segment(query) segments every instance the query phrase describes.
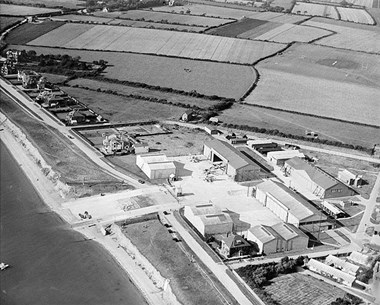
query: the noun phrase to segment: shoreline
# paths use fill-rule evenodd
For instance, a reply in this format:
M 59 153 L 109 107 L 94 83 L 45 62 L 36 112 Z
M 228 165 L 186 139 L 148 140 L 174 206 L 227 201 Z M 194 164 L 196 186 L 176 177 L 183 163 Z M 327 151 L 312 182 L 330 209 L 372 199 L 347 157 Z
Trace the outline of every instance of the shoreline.
M 52 181 L 45 176 L 41 169 L 32 158 L 34 157 L 23 147 L 22 142 L 16 138 L 4 123 L 7 121 L 11 124 L 17 126 L 7 118 L 5 114 L 0 112 L 2 118 L 0 134 L 1 140 L 14 159 L 19 165 L 25 175 L 34 187 L 44 204 L 70 225 L 78 220 L 69 209 L 61 207 L 65 200 L 59 193 Z M 80 233 L 88 239 L 94 240 L 109 252 L 118 264 L 122 271 L 125 272 L 129 280 L 138 290 L 148 304 L 154 305 L 179 304 L 170 288 L 164 293 L 158 289 L 149 277 L 144 273 L 144 269 L 136 265 L 136 263 L 119 244 L 117 239 L 110 237 L 106 237 L 101 234 L 98 226 L 89 227 L 85 226 L 70 229 Z

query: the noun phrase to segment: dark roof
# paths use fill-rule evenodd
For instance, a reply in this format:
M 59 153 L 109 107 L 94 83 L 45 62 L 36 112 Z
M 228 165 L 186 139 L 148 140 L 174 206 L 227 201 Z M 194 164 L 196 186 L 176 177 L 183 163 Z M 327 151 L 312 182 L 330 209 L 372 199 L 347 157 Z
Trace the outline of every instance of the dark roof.
M 240 236 L 239 235 L 231 234 L 225 235 L 227 234 L 222 234 L 224 235 L 219 235 L 215 236 L 217 240 L 222 241 L 231 249 L 232 248 L 248 247 L 252 245 L 250 244 Z
M 305 171 L 311 181 L 312 181 L 324 189 L 328 189 L 340 183 L 339 181 L 321 169 L 315 166 L 313 166 L 308 163 L 302 159 L 298 157 L 295 157 L 291 159 L 286 161 L 285 162 L 285 163 L 296 170 L 301 170 Z
M 227 159 L 230 165 L 236 169 L 238 169 L 244 167 L 248 165 L 253 165 L 252 161 L 242 153 L 231 145 L 229 143 L 215 139 L 205 143 L 204 145 L 214 149 L 215 151 L 226 159 Z

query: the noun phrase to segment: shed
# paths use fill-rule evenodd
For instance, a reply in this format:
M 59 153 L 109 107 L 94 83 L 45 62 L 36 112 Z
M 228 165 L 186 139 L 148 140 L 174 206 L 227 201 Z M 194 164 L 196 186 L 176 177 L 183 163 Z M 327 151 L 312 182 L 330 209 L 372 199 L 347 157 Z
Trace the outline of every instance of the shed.
M 135 154 L 148 153 L 149 151 L 149 145 L 147 143 L 143 142 L 137 142 L 133 144 L 133 146 L 135 150 Z
M 352 173 L 346 169 L 343 170 L 338 172 L 338 179 L 350 186 L 353 186 L 358 187 L 362 185 L 363 181 L 363 176 L 361 175 L 357 175 Z
M 325 200 L 324 199 L 321 203 L 321 208 L 331 216 L 335 218 L 341 218 L 345 216 L 346 214 L 345 212 L 338 207 L 332 203 Z
M 268 152 L 267 155 L 269 161 L 278 166 L 282 166 L 284 165 L 285 161 L 295 157 L 304 158 L 305 158 L 305 155 L 298 150 L 288 150 L 284 151 L 276 151 Z

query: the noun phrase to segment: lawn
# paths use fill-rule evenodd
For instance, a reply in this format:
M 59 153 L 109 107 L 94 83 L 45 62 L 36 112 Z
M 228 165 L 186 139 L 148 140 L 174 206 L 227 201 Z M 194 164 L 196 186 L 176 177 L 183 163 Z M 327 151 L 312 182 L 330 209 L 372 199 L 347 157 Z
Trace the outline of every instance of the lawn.
M 344 219 L 340 219 L 339 222 L 343 224 L 345 227 L 346 228 L 352 232 L 352 233 L 356 233 L 358 227 L 363 216 L 363 213 L 362 213 L 350 218 Z
M 6 42 L 9 44 L 25 44 L 32 40 L 33 40 L 57 28 L 62 26 L 65 22 L 59 22 L 46 21 L 39 23 L 26 23 L 18 27 L 10 32 L 6 37 Z
M 0 4 L 0 13 L 1 15 L 12 16 L 26 16 L 39 15 L 53 13 L 59 12 L 59 10 L 55 9 L 42 8 L 29 6 L 23 6 L 8 4 Z
M 266 21 L 255 19 L 245 18 L 243 19 L 238 21 L 224 26 L 219 27 L 208 32 L 208 33 L 221 36 L 230 37 L 237 37 L 238 35 L 251 30 L 268 22 Z
M 283 275 L 276 278 L 271 281 L 272 282 L 269 286 L 265 287 L 265 291 L 271 294 L 274 299 L 278 301 L 282 305 L 292 305 L 296 304 L 303 305 L 315 304 L 322 305 L 329 305 L 339 297 L 343 297 L 345 293 L 344 291 L 332 285 L 314 278 L 314 277 L 298 273 L 292 273 L 294 274 Z
M 14 25 L 22 20 L 23 20 L 23 18 L 17 17 L 1 17 L 0 20 L 0 31 L 2 31 Z
M 170 279 L 170 284 L 174 293 L 181 304 L 187 305 L 204 304 L 223 304 L 223 300 L 210 282 L 210 278 L 205 278 L 199 267 L 190 260 L 193 254 L 189 248 L 181 242 L 177 243 L 172 238 L 166 227 L 163 226 L 157 219 L 137 223 L 129 224 L 123 228 L 123 232 L 139 250 L 142 255 L 146 257 L 161 274 L 164 277 Z
M 111 94 L 101 93 L 94 91 L 70 87 L 62 87 L 62 90 L 67 93 L 67 94 L 76 98 L 81 102 L 85 104 L 90 108 L 101 115 L 112 123 L 129 122 L 166 119 L 178 119 L 186 109 L 181 107 L 150 102 L 136 99 L 117 96 Z
M 27 115 L 17 106 L 4 95 L 1 95 L 1 109 L 11 120 L 21 128 L 28 138 L 37 148 L 47 163 L 57 172 L 61 174 L 61 180 L 66 182 L 70 185 L 74 185 L 74 191 L 73 196 L 79 196 L 96 194 L 108 191 L 114 191 L 119 189 L 132 188 L 127 185 L 120 185 L 116 179 L 105 173 L 72 143 L 56 130 L 43 124 L 38 122 Z M 82 186 L 83 180 L 87 182 Z
M 143 88 L 136 87 L 125 85 L 112 83 L 89 79 L 78 78 L 69 82 L 70 87 L 76 85 L 89 88 L 96 91 L 99 87 L 102 90 L 110 90 L 115 91 L 121 94 L 128 95 L 132 94 L 152 98 L 165 99 L 169 102 L 187 104 L 192 106 L 196 106 L 202 108 L 207 108 L 216 105 L 219 101 L 212 100 L 192 97 L 178 94 Z
M 211 96 L 216 95 L 222 97 L 238 99 L 243 96 L 256 80 L 256 73 L 252 67 L 248 66 L 184 59 L 138 54 L 110 52 L 75 50 L 11 45 L 9 49 L 17 49 L 34 50 L 39 54 L 67 54 L 73 56 L 80 56 L 83 61 L 90 62 L 102 59 L 108 62 L 109 66 L 105 70 L 103 75 L 108 78 L 148 84 L 149 85 L 171 88 L 188 92 L 194 90 L 199 93 Z M 235 80 L 233 86 L 231 86 L 231 80 Z
M 284 49 L 285 45 L 281 44 L 261 41 L 253 41 L 224 37 L 194 33 L 186 33 L 171 31 L 140 28 L 121 27 L 102 25 L 96 25 L 83 32 L 83 25 L 76 23 L 68 23 L 56 29 L 29 42 L 29 45 L 57 47 L 76 49 L 96 50 L 128 52 L 158 55 L 233 63 L 246 64 L 251 64 L 263 58 L 274 54 Z

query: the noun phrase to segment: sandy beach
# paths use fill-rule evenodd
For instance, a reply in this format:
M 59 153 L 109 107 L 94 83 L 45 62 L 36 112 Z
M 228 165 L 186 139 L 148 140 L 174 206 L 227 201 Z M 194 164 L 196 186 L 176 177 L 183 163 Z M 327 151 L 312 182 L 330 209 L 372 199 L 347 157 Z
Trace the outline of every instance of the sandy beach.
M 142 260 L 137 257 L 138 253 L 128 255 L 126 249 L 120 245 L 120 237 L 113 234 L 109 236 L 103 236 L 100 232 L 100 226 L 92 224 L 91 226 L 76 226 L 75 230 L 89 239 L 94 240 L 103 246 L 115 259 L 120 266 L 128 275 L 130 279 L 138 288 L 149 304 L 179 304 L 171 290 L 169 285 L 165 284 L 165 292 L 163 285 L 159 285 L 151 275 L 151 273 L 146 272 L 147 267 L 141 264 Z M 61 197 L 52 181 L 47 178 L 25 149 L 18 139 L 16 140 L 9 128 L 12 123 L 6 120 L 1 113 L 1 121 L 3 122 L 0 133 L 2 142 L 4 143 L 35 188 L 44 202 L 51 210 L 55 212 L 70 224 L 78 222 L 78 218 L 73 215 L 69 209 L 63 206 L 65 199 Z

